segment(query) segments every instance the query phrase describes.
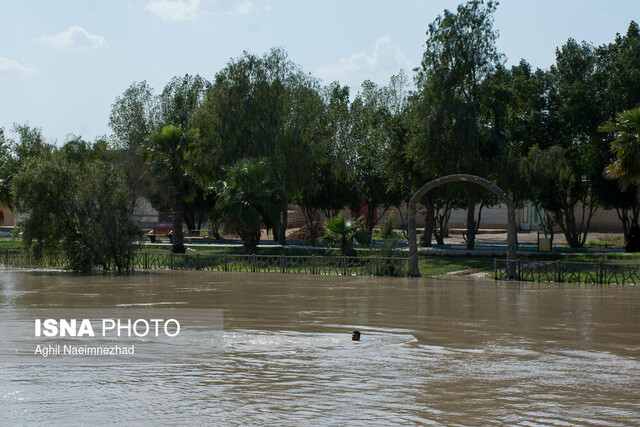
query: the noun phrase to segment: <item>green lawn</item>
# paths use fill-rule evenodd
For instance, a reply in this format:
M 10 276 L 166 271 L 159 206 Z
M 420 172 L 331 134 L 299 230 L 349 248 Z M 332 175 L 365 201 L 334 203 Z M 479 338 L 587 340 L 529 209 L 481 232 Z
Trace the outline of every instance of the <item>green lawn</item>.
M 0 238 L 0 250 L 13 249 L 22 249 L 25 247 L 24 246 L 21 240 L 19 240 L 8 238 Z
M 419 267 L 421 275 L 433 277 L 449 274 L 456 275 L 465 275 L 477 273 L 482 273 L 493 274 L 494 270 L 494 258 L 485 256 L 470 257 L 460 256 L 435 256 L 421 257 L 419 260 Z

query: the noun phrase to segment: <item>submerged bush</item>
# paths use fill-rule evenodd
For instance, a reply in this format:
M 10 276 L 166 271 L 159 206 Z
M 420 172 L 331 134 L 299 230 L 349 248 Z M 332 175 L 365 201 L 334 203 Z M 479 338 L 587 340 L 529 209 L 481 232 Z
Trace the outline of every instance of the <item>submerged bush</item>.
M 67 160 L 58 153 L 34 159 L 15 176 L 14 187 L 17 210 L 27 215 L 22 224 L 24 245 L 33 249 L 36 258 L 62 251 L 68 268 L 78 271 L 89 271 L 97 267 L 105 269 L 115 268 L 119 271 L 129 269 L 133 252 L 142 234 L 141 228 L 131 220 L 130 194 L 122 171 L 116 167 L 100 160 L 89 160 L 80 163 Z

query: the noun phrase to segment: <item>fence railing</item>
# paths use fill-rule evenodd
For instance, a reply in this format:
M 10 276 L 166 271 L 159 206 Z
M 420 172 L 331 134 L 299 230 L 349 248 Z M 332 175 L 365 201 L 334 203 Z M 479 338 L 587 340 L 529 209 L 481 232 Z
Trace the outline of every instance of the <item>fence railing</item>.
M 408 272 L 408 258 L 400 257 L 357 257 L 298 255 L 246 255 L 224 254 L 183 254 L 141 252 L 134 254 L 130 264 L 134 269 L 143 270 L 165 269 L 240 272 L 271 272 L 305 274 L 362 276 L 406 276 Z M 503 259 L 494 259 L 494 276 L 496 280 L 508 280 L 507 267 L 510 262 L 515 269 L 516 279 L 523 281 L 591 283 L 598 284 L 640 284 L 640 264 L 621 264 L 598 262 L 533 261 L 526 260 L 508 261 Z M 64 269 L 66 261 L 62 254 L 47 255 L 37 260 L 29 250 L 2 250 L 0 254 L 0 262 L 3 268 L 29 268 Z
M 408 258 L 398 257 L 363 257 L 280 255 L 244 255 L 222 254 L 183 254 L 140 252 L 133 255 L 130 266 L 135 269 L 147 270 L 155 269 L 190 270 L 243 272 L 272 272 L 306 274 L 363 276 L 369 275 L 386 276 L 406 276 L 408 272 Z M 59 269 L 64 268 L 65 262 L 63 255 L 46 256 L 41 259 L 35 259 L 30 250 L 6 250 L 1 252 L 0 260 L 4 268 L 46 268 Z
M 622 264 L 599 262 L 538 261 L 519 260 L 513 261 L 494 259 L 494 275 L 496 280 L 507 280 L 507 264 L 515 265 L 517 280 L 526 281 L 555 282 L 590 283 L 597 284 L 640 284 L 640 264 Z

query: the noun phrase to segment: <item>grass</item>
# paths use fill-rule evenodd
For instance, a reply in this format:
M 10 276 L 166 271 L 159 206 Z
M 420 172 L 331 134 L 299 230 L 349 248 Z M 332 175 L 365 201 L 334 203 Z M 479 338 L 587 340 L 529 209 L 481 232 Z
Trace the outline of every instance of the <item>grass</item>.
M 264 247 L 258 248 L 258 255 L 276 255 L 309 256 L 313 255 L 320 256 L 340 256 L 340 250 L 324 250 L 308 249 L 296 247 L 286 247 L 274 246 L 272 247 Z M 212 254 L 218 254 L 241 255 L 245 253 L 241 246 L 211 246 L 185 245 L 188 254 L 199 254 L 203 255 Z M 171 246 L 168 244 L 163 246 L 156 246 L 142 245 L 142 251 L 151 252 L 167 253 Z
M 624 237 L 620 234 L 611 234 L 607 235 L 603 235 L 597 240 L 590 241 L 585 244 L 585 248 L 624 248 L 625 244 Z
M 460 275 L 466 275 L 476 273 L 482 273 L 493 274 L 494 266 L 494 258 L 483 256 L 474 257 L 452 256 L 430 256 L 419 258 L 419 267 L 421 275 L 435 277 L 449 274 Z
M 0 238 L 0 250 L 13 249 L 24 249 L 24 246 L 22 240 L 17 239 L 5 238 Z

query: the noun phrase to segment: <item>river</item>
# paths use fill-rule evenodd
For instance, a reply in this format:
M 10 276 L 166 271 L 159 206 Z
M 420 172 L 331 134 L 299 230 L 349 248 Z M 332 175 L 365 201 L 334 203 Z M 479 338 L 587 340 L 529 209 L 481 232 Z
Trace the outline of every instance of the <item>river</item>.
M 0 273 L 0 318 L 7 328 L 9 313 L 19 309 L 50 308 L 178 307 L 182 309 L 223 309 L 223 352 L 191 363 L 20 363 L 0 360 L 0 418 L 3 425 L 95 424 L 146 425 L 235 425 L 392 425 L 434 424 L 439 425 L 636 425 L 640 423 L 640 289 L 628 286 L 593 286 L 496 282 L 469 278 L 433 279 L 386 278 L 238 273 L 156 271 L 122 276 L 106 275 L 83 276 L 51 272 L 7 271 Z M 361 343 L 351 342 L 352 330 L 362 331 Z

